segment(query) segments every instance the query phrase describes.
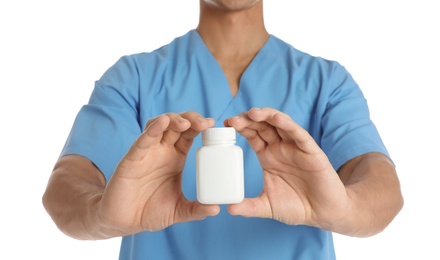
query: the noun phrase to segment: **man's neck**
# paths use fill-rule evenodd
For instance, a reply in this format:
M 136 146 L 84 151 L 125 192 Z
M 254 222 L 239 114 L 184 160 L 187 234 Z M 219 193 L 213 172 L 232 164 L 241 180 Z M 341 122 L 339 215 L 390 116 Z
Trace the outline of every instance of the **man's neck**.
M 233 11 L 221 10 L 205 3 L 201 3 L 200 10 L 200 20 L 197 29 L 202 38 L 209 49 L 217 59 L 229 59 L 245 57 L 254 57 L 268 39 L 269 35 L 265 28 L 263 18 L 262 1 L 248 9 L 240 11 Z

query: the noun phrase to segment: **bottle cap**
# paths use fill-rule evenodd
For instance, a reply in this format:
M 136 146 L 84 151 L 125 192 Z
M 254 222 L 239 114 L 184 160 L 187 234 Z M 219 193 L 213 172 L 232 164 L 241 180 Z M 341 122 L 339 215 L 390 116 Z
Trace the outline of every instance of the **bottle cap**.
M 235 143 L 236 137 L 236 132 L 234 128 L 232 127 L 218 127 L 214 128 L 209 128 L 202 132 L 202 140 L 204 144 L 206 141 L 213 142 L 230 141 L 234 141 Z

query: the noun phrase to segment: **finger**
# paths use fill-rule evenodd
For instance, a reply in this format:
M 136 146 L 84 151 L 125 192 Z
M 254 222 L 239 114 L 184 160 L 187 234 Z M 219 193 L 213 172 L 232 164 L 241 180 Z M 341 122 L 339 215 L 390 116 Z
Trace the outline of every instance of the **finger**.
M 255 151 L 258 151 L 266 146 L 280 141 L 281 137 L 275 127 L 262 119 L 257 121 L 250 117 L 249 112 L 250 112 L 256 109 L 252 109 L 247 113 L 229 119 L 226 124 L 236 127 L 240 134 L 247 138 L 248 141 Z
M 237 131 L 241 131 L 248 127 L 253 121 L 250 117 L 249 119 L 248 111 L 244 112 L 242 112 L 238 115 L 237 115 L 225 120 L 224 124 L 225 126 L 234 127 Z
M 184 134 L 183 137 L 190 140 L 195 138 L 199 133 L 207 129 L 208 128 L 213 127 L 215 123 L 214 119 L 210 118 L 206 118 L 202 116 L 198 113 L 193 111 L 189 111 L 182 113 L 181 116 L 190 122 L 191 126 Z
M 214 119 L 210 118 L 204 118 L 199 114 L 190 110 L 189 112 L 185 112 L 180 115 L 190 122 L 191 126 L 187 130 L 183 132 L 180 139 L 176 143 L 176 147 L 185 153 L 187 153 L 191 146 L 195 137 L 201 132 L 208 128 L 213 127 L 215 123 Z
M 230 118 L 224 120 L 224 126 L 229 127 L 233 127 L 233 124 L 235 129 L 236 127 L 236 130 L 240 128 L 240 126 L 237 126 L 237 120 L 241 119 L 239 118 L 247 117 L 247 115 L 248 111 L 244 112 L 242 112 L 239 114 Z
M 280 141 L 281 137 L 278 132 L 276 128 L 272 125 L 264 121 L 260 122 L 252 121 L 251 122 L 247 127 L 248 129 L 255 130 L 255 131 L 263 141 L 264 141 L 269 145 Z
M 246 138 L 250 146 L 257 152 L 266 147 L 267 144 L 258 133 L 257 130 L 248 127 L 254 122 L 247 116 L 247 113 L 243 113 L 238 116 L 233 116 L 235 117 L 230 118 L 224 122 L 225 126 L 233 127 L 239 134 Z
M 303 128 L 291 119 L 280 115 L 275 115 L 270 122 L 272 124 L 278 127 L 280 135 L 283 139 L 283 141 L 288 142 L 294 141 L 297 147 L 301 150 L 305 152 L 313 153 L 320 152 L 321 149 L 311 135 Z
M 179 139 L 182 133 L 188 129 L 191 125 L 189 121 L 178 114 L 172 113 L 166 114 L 170 119 L 170 122 L 167 128 L 164 132 L 161 141 L 162 144 L 171 145 L 175 146 L 175 144 Z
M 202 204 L 196 201 L 189 201 L 185 199 L 181 199 L 181 200 L 176 208 L 175 217 L 175 223 L 182 222 L 186 222 L 196 220 L 201 220 L 206 218 L 206 217 L 219 215 L 220 209 L 219 205 L 208 205 Z
M 271 210 L 270 205 L 268 205 L 262 197 L 258 197 L 254 198 L 245 198 L 241 203 L 228 205 L 228 212 L 232 215 L 239 215 L 245 217 L 250 217 L 269 218 L 273 218 L 273 215 Z
M 170 118 L 166 116 L 160 116 L 149 120 L 146 128 L 142 134 L 138 137 L 132 146 L 127 153 L 125 157 L 127 159 L 134 161 L 142 159 L 152 145 L 159 142 L 161 138 L 163 133 L 168 126 L 170 122 Z
M 310 152 L 316 152 L 320 150 L 319 146 L 316 143 L 309 133 L 295 122 L 286 114 L 271 108 L 265 108 L 261 109 L 252 109 L 249 113 L 249 117 L 257 121 L 264 120 L 268 123 L 277 128 L 279 135 L 283 141 L 289 143 L 294 141 L 299 149 Z

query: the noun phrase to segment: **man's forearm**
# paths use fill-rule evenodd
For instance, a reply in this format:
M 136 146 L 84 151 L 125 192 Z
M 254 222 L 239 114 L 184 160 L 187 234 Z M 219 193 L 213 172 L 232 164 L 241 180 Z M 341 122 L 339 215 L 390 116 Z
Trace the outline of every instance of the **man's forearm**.
M 382 231 L 389 224 L 402 208 L 403 204 L 403 198 L 401 193 L 399 181 L 394 166 L 388 158 L 381 154 L 376 153 L 372 153 L 360 157 L 353 164 L 341 169 L 340 175 L 346 187 L 349 198 L 350 205 L 347 217 L 343 223 L 338 223 L 338 226 L 332 228 L 335 232 L 352 236 L 365 237 L 374 235 Z
M 78 239 L 103 239 L 111 237 L 108 233 L 105 228 L 101 226 L 98 216 L 96 213 L 98 203 L 102 195 L 105 185 L 105 179 L 93 171 L 98 171 L 87 159 L 76 156 L 69 156 L 59 160 L 54 169 L 43 197 L 43 204 L 47 211 L 61 231 L 69 236 Z

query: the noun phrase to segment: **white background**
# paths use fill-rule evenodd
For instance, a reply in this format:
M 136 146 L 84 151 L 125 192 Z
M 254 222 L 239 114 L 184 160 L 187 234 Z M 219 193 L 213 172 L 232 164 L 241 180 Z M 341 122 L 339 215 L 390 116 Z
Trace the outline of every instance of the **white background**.
M 196 27 L 198 20 L 198 1 L 96 0 L 59 1 L 1 0 L 0 5 L 0 132 L 1 168 L 0 191 L 1 259 L 23 259 L 30 256 L 34 259 L 117 259 L 120 239 L 101 241 L 77 241 L 62 234 L 55 226 L 42 207 L 41 198 L 49 175 L 67 136 L 78 109 L 87 101 L 95 80 L 122 55 L 153 50 Z M 439 214 L 439 129 L 440 109 L 438 95 L 440 70 L 439 9 L 434 0 L 346 1 L 311 0 L 307 1 L 265 0 L 266 25 L 269 32 L 310 54 L 339 61 L 350 71 L 363 90 L 371 109 L 371 114 L 397 166 L 405 199 L 405 207 L 392 224 L 382 234 L 369 238 L 353 238 L 334 235 L 338 260 L 367 259 L 440 259 L 438 250 Z

